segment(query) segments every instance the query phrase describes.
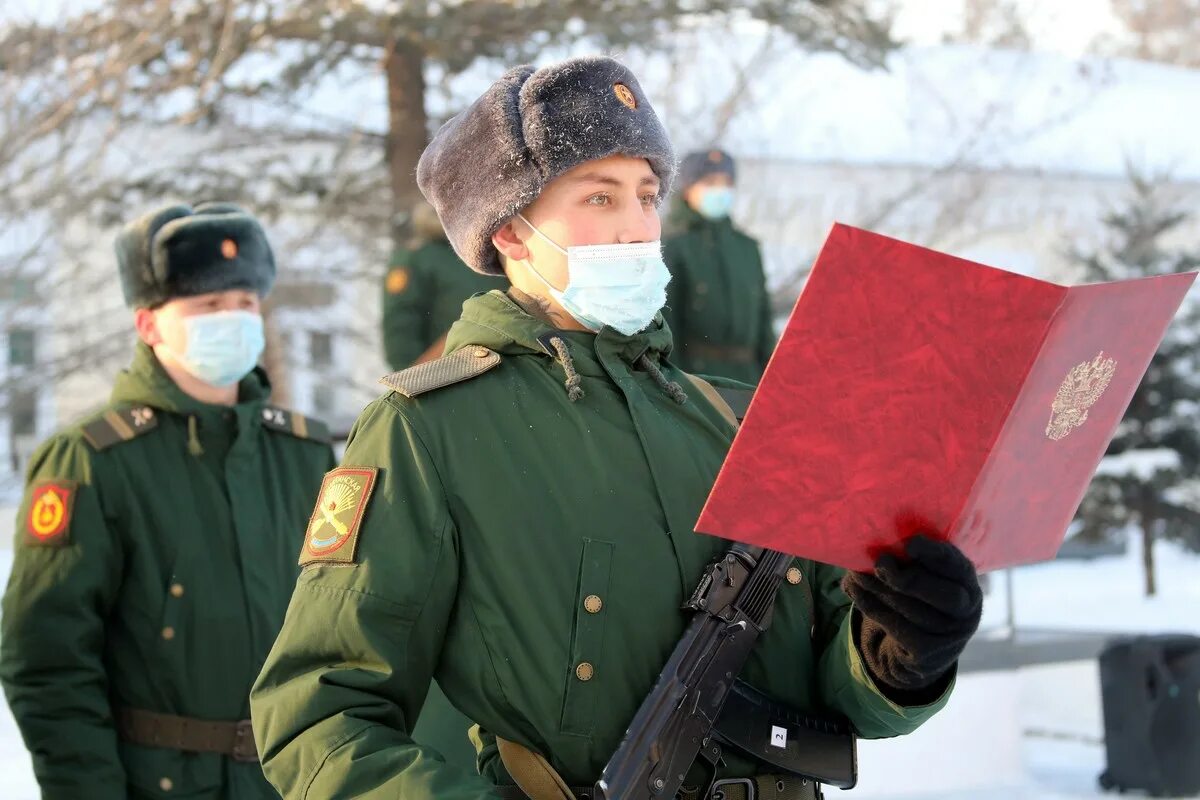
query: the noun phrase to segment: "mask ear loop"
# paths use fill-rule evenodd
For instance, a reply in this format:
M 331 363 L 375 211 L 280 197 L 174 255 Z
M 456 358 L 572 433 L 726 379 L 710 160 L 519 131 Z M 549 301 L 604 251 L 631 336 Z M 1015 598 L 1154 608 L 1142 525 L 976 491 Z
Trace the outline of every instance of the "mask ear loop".
M 565 256 L 568 256 L 568 251 L 563 248 L 551 239 L 530 222 L 519 211 L 515 216 L 528 225 L 533 232 Z M 559 289 L 549 282 L 532 263 L 529 259 L 523 259 L 522 261 L 529 269 L 546 287 L 554 292 L 561 292 L 566 289 Z
M 530 222 L 519 212 L 515 215 L 534 231 L 535 235 L 536 234 L 564 255 L 568 255 L 568 251 L 555 242 Z

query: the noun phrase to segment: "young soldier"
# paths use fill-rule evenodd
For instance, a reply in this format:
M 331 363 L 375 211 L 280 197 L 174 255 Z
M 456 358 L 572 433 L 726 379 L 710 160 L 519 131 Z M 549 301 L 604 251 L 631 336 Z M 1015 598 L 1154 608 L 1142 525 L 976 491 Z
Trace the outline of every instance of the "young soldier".
M 31 756 L 44 800 L 121 800 L 178 796 L 211 800 L 254 800 L 278 797 L 260 773 L 249 724 L 248 692 L 282 621 L 298 570 L 294 555 L 323 475 L 335 460 L 322 424 L 270 404 L 266 374 L 255 367 L 264 343 L 260 303 L 275 281 L 275 262 L 263 230 L 252 216 L 229 204 L 166 207 L 130 223 L 116 239 L 120 279 L 140 339 L 131 367 L 118 375 L 107 408 L 45 442 L 32 459 L 17 526 L 14 567 L 3 601 L 0 679 Z
M 668 138 L 632 73 L 610 58 L 584 58 L 541 69 L 514 68 L 439 132 L 419 162 L 418 183 L 436 207 L 457 252 L 477 271 L 507 275 L 514 289 L 472 298 L 450 333 L 445 358 L 386 378 L 391 391 L 362 414 L 341 468 L 327 482 L 302 557 L 304 565 L 283 630 L 252 692 L 255 728 L 267 776 L 287 799 L 382 798 L 478 800 L 519 797 L 510 770 L 543 762 L 574 790 L 539 797 L 587 796 L 690 618 L 680 608 L 725 542 L 691 532 L 735 430 L 709 390 L 671 364 L 671 333 L 660 317 L 668 275 L 659 255 L 659 203 L 671 186 L 675 163 Z M 865 737 L 909 733 L 946 702 L 962 647 L 979 620 L 980 596 L 973 567 L 954 547 L 919 538 L 909 561 L 886 561 L 878 574 L 849 579 L 859 604 L 852 607 L 839 569 L 796 559 L 778 599 L 772 624 L 741 676 L 782 703 L 844 713 Z M 480 775 L 456 769 L 413 741 L 409 728 L 433 677 L 456 706 L 479 725 Z M 732 756 L 719 777 L 752 776 L 785 798 L 814 798 L 814 784 Z M 745 800 L 744 790 L 723 783 L 724 798 Z
M 384 282 L 382 324 L 385 355 L 392 370 L 400 370 L 441 356 L 448 331 L 461 312 L 463 301 L 474 294 L 506 286 L 504 279 L 480 274 L 467 268 L 456 255 L 448 242 L 434 209 L 427 203 L 421 201 L 413 211 L 414 238 L 410 248 L 396 252 Z
M 730 218 L 734 197 L 735 163 L 727 153 L 716 149 L 688 154 L 681 164 L 679 174 L 680 198 L 674 203 L 671 219 L 672 233 L 663 242 L 663 255 L 672 275 L 664 315 L 672 331 L 676 350 L 672 361 L 683 369 L 757 384 L 775 345 L 769 300 L 758 243 L 735 226 Z

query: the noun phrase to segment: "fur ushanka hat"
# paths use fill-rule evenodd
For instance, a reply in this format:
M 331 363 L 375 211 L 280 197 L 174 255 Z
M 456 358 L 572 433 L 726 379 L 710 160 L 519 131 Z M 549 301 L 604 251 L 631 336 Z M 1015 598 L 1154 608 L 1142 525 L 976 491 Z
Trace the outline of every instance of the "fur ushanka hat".
M 117 236 L 115 244 L 119 273 L 126 304 L 133 308 L 156 306 L 170 299 L 233 289 L 251 290 L 265 298 L 274 283 L 276 268 L 273 254 L 262 227 L 254 217 L 238 206 L 230 203 L 206 203 L 192 207 L 181 204 L 163 207 L 128 223 Z
M 736 166 L 732 157 L 727 153 L 719 149 L 709 149 L 709 150 L 693 152 L 684 157 L 680 165 L 676 183 L 682 191 L 687 189 L 700 180 L 713 174 L 723 174 L 728 176 L 731 181 L 736 181 Z
M 504 223 L 535 200 L 550 181 L 582 163 L 619 154 L 646 159 L 661 182 L 661 195 L 667 197 L 676 169 L 674 151 L 665 130 L 633 74 L 625 66 L 607 56 L 572 59 L 540 69 L 525 65 L 508 71 L 468 108 L 451 119 L 439 130 L 419 161 L 417 176 L 419 188 L 436 209 L 452 246 L 469 267 L 484 274 L 504 274 L 491 237 Z

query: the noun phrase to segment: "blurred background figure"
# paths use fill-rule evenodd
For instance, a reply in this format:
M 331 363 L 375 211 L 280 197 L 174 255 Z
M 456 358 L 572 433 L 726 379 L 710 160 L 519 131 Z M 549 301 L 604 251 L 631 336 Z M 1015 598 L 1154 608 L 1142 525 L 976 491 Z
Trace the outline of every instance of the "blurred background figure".
M 446 333 L 460 314 L 463 301 L 474 294 L 508 286 L 506 279 L 482 275 L 466 267 L 457 257 L 447 240 L 433 208 L 423 201 L 414 206 L 412 218 L 413 233 L 408 247 L 396 251 L 384 281 L 382 320 L 383 342 L 387 363 L 395 371 L 439 357 L 442 353 Z
M 733 378 L 749 383 L 757 383 L 775 344 L 770 304 L 758 243 L 735 226 L 730 217 L 735 198 L 736 165 L 730 155 L 718 149 L 690 153 L 680 166 L 679 189 L 669 220 L 671 235 L 664 237 L 664 257 L 672 273 L 665 316 L 674 336 L 675 350 L 671 359 L 688 372 Z

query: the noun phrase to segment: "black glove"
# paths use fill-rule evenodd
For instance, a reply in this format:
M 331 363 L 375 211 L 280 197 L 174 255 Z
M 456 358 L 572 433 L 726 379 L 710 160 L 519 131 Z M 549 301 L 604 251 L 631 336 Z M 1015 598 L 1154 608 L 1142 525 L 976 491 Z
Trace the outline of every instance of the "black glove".
M 843 579 L 843 588 L 862 617 L 857 628 L 859 650 L 875 680 L 900 692 L 892 693 L 911 701 L 911 695 L 938 685 L 955 663 L 979 624 L 982 610 L 982 592 L 974 566 L 955 545 L 918 535 L 906 541 L 907 561 L 888 553 L 877 559 L 874 574 L 850 572 Z

